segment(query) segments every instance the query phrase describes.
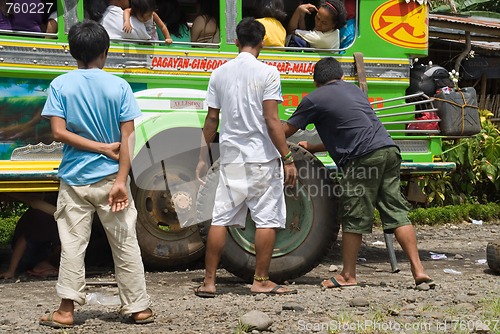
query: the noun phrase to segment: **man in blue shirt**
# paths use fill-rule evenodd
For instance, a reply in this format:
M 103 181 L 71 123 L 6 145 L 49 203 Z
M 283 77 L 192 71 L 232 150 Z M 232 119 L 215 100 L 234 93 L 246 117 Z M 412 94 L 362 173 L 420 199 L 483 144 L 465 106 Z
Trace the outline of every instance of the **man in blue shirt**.
M 63 156 L 59 169 L 60 186 L 56 211 L 54 216 L 57 221 L 61 244 L 61 259 L 56 292 L 62 299 L 59 309 L 40 319 L 40 324 L 57 328 L 72 327 L 75 301 L 81 305 L 85 303 L 85 271 L 84 256 L 90 237 L 93 215 L 97 213 L 102 223 L 112 250 L 121 304 L 121 314 L 132 314 L 131 318 L 136 323 L 145 323 L 154 321 L 154 315 L 150 307 L 150 298 L 147 294 L 143 266 L 136 235 L 136 223 L 137 213 L 130 192 L 128 176 L 130 168 L 131 136 L 134 130 L 134 120 L 142 114 L 127 82 L 102 70 L 106 61 L 109 44 L 109 36 L 103 27 L 94 21 L 85 21 L 71 27 L 68 38 L 71 55 L 77 60 L 78 69 L 62 75 L 53 80 L 49 89 L 49 95 L 41 116 L 50 118 L 53 138 L 64 143 Z

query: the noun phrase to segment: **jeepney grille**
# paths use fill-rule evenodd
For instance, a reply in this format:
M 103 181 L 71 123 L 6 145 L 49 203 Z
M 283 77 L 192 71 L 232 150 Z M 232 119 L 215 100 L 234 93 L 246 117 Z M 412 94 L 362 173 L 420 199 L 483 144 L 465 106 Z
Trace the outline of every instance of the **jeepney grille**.
M 394 140 L 394 141 L 399 147 L 402 153 L 403 152 L 423 153 L 427 153 L 429 151 L 428 146 L 428 141 L 426 140 Z

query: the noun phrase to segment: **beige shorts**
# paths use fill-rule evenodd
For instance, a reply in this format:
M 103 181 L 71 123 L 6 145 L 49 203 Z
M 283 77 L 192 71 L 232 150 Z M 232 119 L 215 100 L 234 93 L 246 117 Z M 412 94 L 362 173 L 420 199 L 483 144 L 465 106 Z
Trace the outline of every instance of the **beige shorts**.
M 280 160 L 276 159 L 266 163 L 241 163 L 221 164 L 213 214 L 212 225 L 221 226 L 234 226 L 245 227 L 247 212 L 250 211 L 251 217 L 255 223 L 256 228 L 285 228 L 286 220 L 286 212 L 284 194 L 284 176 Z

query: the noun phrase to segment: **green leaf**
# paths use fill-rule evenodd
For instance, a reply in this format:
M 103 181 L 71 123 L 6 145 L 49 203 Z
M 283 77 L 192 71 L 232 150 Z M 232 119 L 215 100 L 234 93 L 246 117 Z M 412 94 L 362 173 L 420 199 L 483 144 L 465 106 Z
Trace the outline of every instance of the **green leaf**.
M 497 168 L 493 165 L 489 163 L 484 163 L 486 164 L 483 164 L 481 169 L 486 176 L 491 182 L 495 182 L 495 181 L 497 178 Z

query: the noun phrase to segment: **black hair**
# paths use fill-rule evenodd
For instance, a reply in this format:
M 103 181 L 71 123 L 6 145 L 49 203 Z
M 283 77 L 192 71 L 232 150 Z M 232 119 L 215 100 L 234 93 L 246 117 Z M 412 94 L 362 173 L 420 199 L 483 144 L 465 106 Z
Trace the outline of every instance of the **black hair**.
M 108 0 L 84 0 L 84 9 L 85 13 L 88 18 L 98 22 L 101 20 L 105 11 L 108 6 Z
M 327 57 L 322 59 L 317 62 L 314 68 L 314 72 L 313 77 L 314 81 L 317 85 L 321 86 L 333 80 L 337 80 L 341 79 L 343 75 L 343 71 L 341 65 L 338 60 L 332 57 Z
M 183 32 L 181 29 L 183 25 L 186 31 L 190 29 L 187 23 L 187 18 L 185 14 L 182 10 L 180 5 L 177 0 L 161 0 L 158 4 L 157 14 L 166 25 L 168 30 L 171 35 L 181 38 Z
M 334 22 L 334 25 L 335 29 L 339 29 L 343 27 L 346 23 L 347 19 L 347 12 L 344 5 L 343 1 L 339 0 L 327 0 L 320 6 L 327 8 L 332 14 Z
M 149 12 L 153 12 L 157 9 L 155 0 L 130 0 L 130 4 L 131 12 L 132 15 L 143 15 Z
M 220 11 L 219 0 L 211 0 L 213 1 L 205 0 L 197 0 L 200 5 L 200 15 L 201 15 L 206 18 L 207 23 L 207 25 L 209 20 L 214 19 L 218 28 L 219 25 L 219 19 Z
M 258 0 L 256 4 L 257 12 L 259 17 L 271 17 L 276 19 L 279 21 L 284 22 L 287 15 L 284 9 L 284 4 L 283 0 Z
M 237 38 L 241 47 L 249 46 L 250 47 L 255 47 L 259 45 L 263 41 L 265 34 L 265 28 L 263 24 L 257 21 L 252 17 L 246 17 L 239 22 L 236 28 L 236 32 Z
M 86 65 L 98 58 L 101 54 L 109 49 L 110 41 L 109 36 L 104 27 L 95 21 L 89 20 L 84 20 L 83 22 L 75 23 L 70 29 L 68 33 L 68 41 L 71 55 L 78 61 L 82 62 Z

